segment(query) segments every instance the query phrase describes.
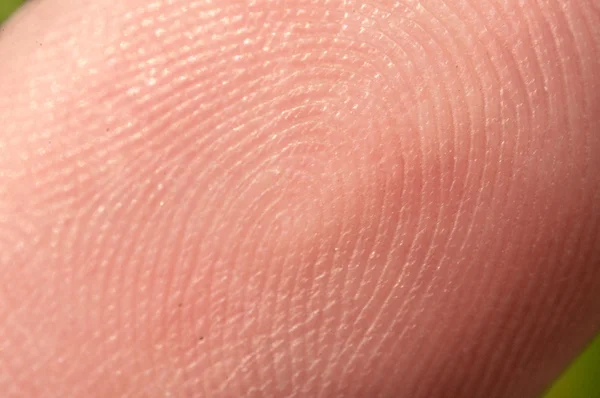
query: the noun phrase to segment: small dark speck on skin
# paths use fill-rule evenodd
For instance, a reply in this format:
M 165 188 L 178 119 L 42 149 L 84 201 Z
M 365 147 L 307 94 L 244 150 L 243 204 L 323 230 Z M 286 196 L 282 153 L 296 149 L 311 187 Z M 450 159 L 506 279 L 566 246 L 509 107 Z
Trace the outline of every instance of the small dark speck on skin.
M 184 305 L 181 303 L 179 303 L 178 306 L 180 308 Z
M 199 337 L 199 341 L 201 341 L 205 338 L 202 336 L 201 336 Z

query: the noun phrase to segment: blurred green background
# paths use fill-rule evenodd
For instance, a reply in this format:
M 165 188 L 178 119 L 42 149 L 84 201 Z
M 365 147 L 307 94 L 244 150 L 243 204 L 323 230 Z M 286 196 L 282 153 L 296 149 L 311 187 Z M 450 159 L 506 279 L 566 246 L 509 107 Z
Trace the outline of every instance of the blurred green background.
M 22 3 L 25 1 L 21 0 L 0 0 L 0 23 L 15 9 Z
M 590 346 L 571 366 L 555 384 L 550 389 L 543 398 L 600 398 L 600 335 Z M 24 0 L 0 0 L 0 23 L 12 13 Z

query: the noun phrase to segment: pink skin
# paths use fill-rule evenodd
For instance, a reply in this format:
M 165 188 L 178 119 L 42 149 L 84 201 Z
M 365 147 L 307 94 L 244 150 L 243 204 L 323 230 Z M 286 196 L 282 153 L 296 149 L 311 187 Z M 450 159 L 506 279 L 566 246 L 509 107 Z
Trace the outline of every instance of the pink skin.
M 600 328 L 600 4 L 595 0 L 531 1 L 521 8 L 516 1 L 267 0 L 89 1 L 39 0 L 28 5 L 0 34 L 0 308 L 0 389 L 3 397 L 531 397 L 540 392 Z

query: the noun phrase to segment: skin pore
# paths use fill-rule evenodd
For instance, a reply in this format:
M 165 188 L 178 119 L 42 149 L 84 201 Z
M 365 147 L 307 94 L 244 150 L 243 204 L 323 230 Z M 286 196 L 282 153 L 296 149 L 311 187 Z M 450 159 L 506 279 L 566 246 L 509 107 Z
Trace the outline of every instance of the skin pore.
M 5 397 L 536 397 L 600 329 L 600 4 L 596 0 L 533 1 L 469 0 L 201 0 L 113 1 L 37 0 L 26 5 L 0 32 L 0 390 Z

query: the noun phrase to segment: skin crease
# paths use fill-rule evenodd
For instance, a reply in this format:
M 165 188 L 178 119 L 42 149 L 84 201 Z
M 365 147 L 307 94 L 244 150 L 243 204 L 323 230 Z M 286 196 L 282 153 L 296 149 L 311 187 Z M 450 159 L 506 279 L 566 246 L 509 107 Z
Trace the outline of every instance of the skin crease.
M 38 0 L 27 5 L 0 33 L 0 294 L 0 389 L 3 397 L 530 397 L 538 395 L 600 328 L 600 4 L 594 0 L 537 1 L 381 0 L 264 0 L 80 1 Z

